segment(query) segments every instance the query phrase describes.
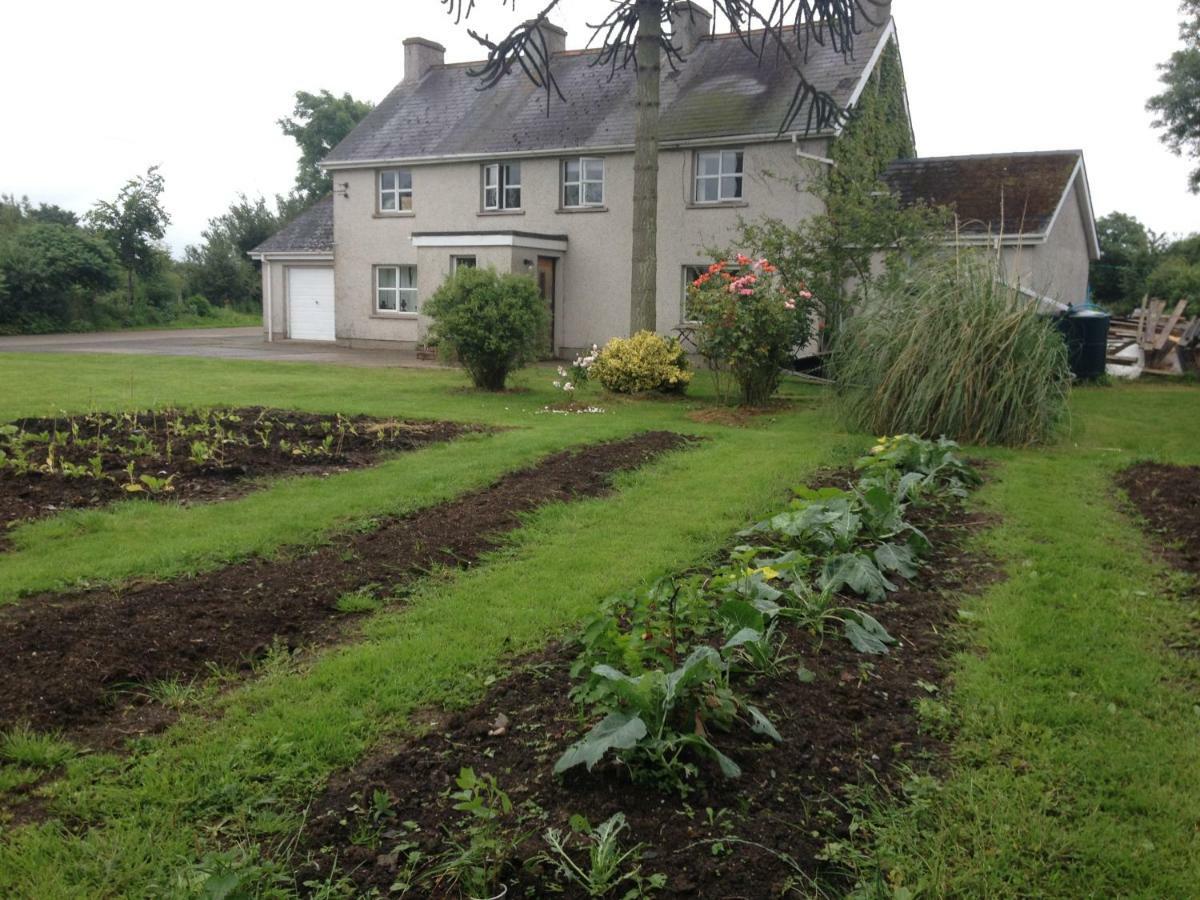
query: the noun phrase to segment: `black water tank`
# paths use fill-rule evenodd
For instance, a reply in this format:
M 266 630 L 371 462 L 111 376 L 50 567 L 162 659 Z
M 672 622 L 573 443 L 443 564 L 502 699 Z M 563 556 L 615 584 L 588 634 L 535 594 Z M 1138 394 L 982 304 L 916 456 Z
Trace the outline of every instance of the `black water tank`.
M 1069 367 L 1079 380 L 1094 380 L 1105 374 L 1110 315 L 1102 310 L 1089 306 L 1071 306 L 1058 320 L 1058 325 L 1067 343 Z

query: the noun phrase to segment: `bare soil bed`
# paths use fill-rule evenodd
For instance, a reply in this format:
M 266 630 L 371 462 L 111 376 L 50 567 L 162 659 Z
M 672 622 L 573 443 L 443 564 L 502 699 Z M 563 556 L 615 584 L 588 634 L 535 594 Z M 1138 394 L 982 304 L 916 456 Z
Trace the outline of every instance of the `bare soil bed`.
M 642 872 L 668 875 L 663 897 L 760 898 L 780 896 L 790 883 L 807 896 L 806 878 L 815 878 L 838 890 L 846 887 L 836 866 L 819 858 L 827 842 L 848 838 L 854 789 L 881 784 L 894 787 L 902 776 L 901 763 L 933 765 L 945 748 L 939 739 L 923 732 L 916 709 L 917 701 L 934 698 L 949 664 L 948 627 L 957 619 L 958 597 L 999 577 L 990 561 L 964 551 L 964 540 L 987 523 L 954 504 L 913 517 L 934 543 L 921 574 L 890 596 L 877 613 L 898 643 L 887 656 L 865 657 L 836 636 L 822 641 L 789 625 L 787 645 L 817 677 L 808 684 L 794 675 L 752 683 L 747 694 L 776 724 L 784 739 L 780 745 L 756 743 L 752 735 L 716 735 L 715 743 L 744 768 L 740 780 L 726 781 L 708 764 L 687 800 L 631 782 L 623 769 L 607 761 L 588 774 L 578 767 L 561 778 L 551 774 L 555 759 L 584 731 L 580 710 L 568 699 L 569 669 L 578 647 L 558 644 L 518 664 L 512 675 L 495 684 L 480 703 L 464 712 L 413 717 L 434 724 L 425 735 L 383 748 L 352 770 L 335 776 L 310 806 L 299 849 L 310 859 L 297 874 L 297 884 L 322 884 L 331 871 L 350 875 L 360 895 L 388 895 L 413 849 L 432 856 L 445 849 L 462 817 L 446 799 L 462 766 L 497 777 L 531 835 L 521 847 L 513 869 L 547 849 L 541 835 L 548 826 L 567 830 L 570 817 L 583 813 L 593 826 L 622 811 L 632 827 L 622 838 L 625 848 L 644 841 Z M 559 896 L 552 872 L 536 864 L 511 877 L 508 897 Z M 569 887 L 562 896 L 583 897 Z
M 343 536 L 296 558 L 252 559 L 194 577 L 117 589 L 34 596 L 0 612 L 0 729 L 24 721 L 39 729 L 64 729 L 94 746 L 119 745 L 123 737 L 162 723 L 153 710 L 139 721 L 145 701 L 137 689 L 164 679 L 189 679 L 207 674 L 211 666 L 246 667 L 279 641 L 290 649 L 334 637 L 348 616 L 335 608 L 341 595 L 367 587 L 381 597 L 434 566 L 467 567 L 497 544 L 499 536 L 518 527 L 523 514 L 548 503 L 606 494 L 613 474 L 635 469 L 663 453 L 683 447 L 694 439 L 668 432 L 646 432 L 632 437 L 554 454 L 534 466 L 508 474 L 489 487 L 410 515 L 375 520 L 372 529 Z
M 1160 550 L 1172 565 L 1200 577 L 1200 466 L 1181 466 L 1145 462 L 1129 467 L 1119 474 L 1116 482 L 1124 490 L 1159 542 Z
M 323 474 L 371 465 L 385 453 L 407 451 L 454 438 L 476 427 L 446 422 L 389 420 L 360 416 L 324 416 L 311 413 L 256 408 L 164 410 L 122 414 L 99 413 L 51 418 L 27 418 L 0 426 L 0 546 L 7 530 L 19 522 L 48 516 L 62 510 L 94 507 L 129 498 L 160 499 L 184 503 L 230 499 L 253 489 L 255 479 L 278 475 Z

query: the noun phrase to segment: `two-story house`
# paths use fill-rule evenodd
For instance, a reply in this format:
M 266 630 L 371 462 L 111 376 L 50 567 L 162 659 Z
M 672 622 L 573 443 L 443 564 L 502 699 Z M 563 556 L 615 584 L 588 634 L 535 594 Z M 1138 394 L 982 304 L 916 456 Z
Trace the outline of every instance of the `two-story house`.
M 566 50 L 566 32 L 555 30 L 554 72 L 568 101 L 552 100 L 518 73 L 482 92 L 467 63 L 446 63 L 442 46 L 417 37 L 404 41 L 404 79 L 323 161 L 335 191 L 253 251 L 264 267 L 264 325 L 267 337 L 335 341 L 353 346 L 415 345 L 429 324 L 421 315 L 422 303 L 458 265 L 488 266 L 537 277 L 552 313 L 554 353 L 563 355 L 628 332 L 633 203 L 634 72 L 618 70 L 613 77 L 591 65 L 595 52 Z M 710 35 L 710 12 L 693 3 L 693 18 L 682 17 L 676 40 L 687 62 L 662 74 L 659 194 L 657 322 L 664 333 L 682 321 L 685 281 L 709 261 L 704 248 L 728 245 L 740 217 L 797 220 L 819 212 L 820 205 L 807 188 L 817 168 L 825 164 L 836 132 L 778 134 L 796 82 L 786 67 L 756 60 L 734 36 Z M 811 47 L 806 75 L 843 105 L 854 104 L 896 30 L 891 21 L 861 34 L 849 63 L 828 45 Z
M 595 69 L 595 51 L 566 50 L 566 32 L 542 28 L 552 42 L 554 74 L 567 100 L 553 100 L 517 72 L 484 91 L 468 71 L 478 63 L 445 63 L 443 46 L 417 37 L 404 41 L 404 79 L 321 163 L 333 178 L 334 191 L 252 252 L 262 263 L 265 337 L 337 342 L 351 346 L 412 346 L 421 341 L 430 322 L 421 313 L 423 303 L 457 266 L 487 266 L 537 277 L 554 323 L 547 353 L 562 356 L 628 333 L 633 229 L 634 70 Z M 842 130 L 778 132 L 796 87 L 790 67 L 754 58 L 734 35 L 710 35 L 711 15 L 697 3 L 683 3 L 693 15 L 678 17 L 674 40 L 687 59 L 677 70 L 664 65 L 661 84 L 656 317 L 660 331 L 669 332 L 684 320 L 685 285 L 711 261 L 706 249 L 731 245 L 740 218 L 798 221 L 822 212 L 811 186 Z M 1040 207 L 1067 211 L 1055 234 L 1055 252 L 1041 253 L 1036 291 L 1045 292 L 1059 264 L 1072 266 L 1063 302 L 1084 301 L 1088 258 L 1095 252 L 1095 232 L 1079 153 L 1059 165 L 1059 157 L 1040 158 L 1034 164 L 897 166 L 886 174 L 893 188 L 914 199 L 966 204 L 964 213 L 995 228 L 992 208 L 1024 212 L 1021 222 L 1042 230 L 1031 239 L 1044 241 L 1060 218 L 1056 212 L 1032 221 L 1027 192 L 1034 191 Z M 804 74 L 843 106 L 855 106 L 890 47 L 899 56 L 894 19 L 860 33 L 849 61 L 827 43 L 810 45 Z M 1003 241 L 1021 243 L 1022 235 L 1010 230 Z M 902 127 L 911 130 L 904 95 Z

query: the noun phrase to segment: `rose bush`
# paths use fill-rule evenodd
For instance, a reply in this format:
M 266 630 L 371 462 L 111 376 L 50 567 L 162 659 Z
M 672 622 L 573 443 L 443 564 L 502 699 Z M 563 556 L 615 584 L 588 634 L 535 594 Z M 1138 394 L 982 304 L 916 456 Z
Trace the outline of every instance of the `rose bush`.
M 719 397 L 724 401 L 728 396 L 727 377 L 738 385 L 740 403 L 748 405 L 763 405 L 779 387 L 782 371 L 792 360 L 797 350 L 811 339 L 814 303 L 812 295 L 803 284 L 789 286 L 779 277 L 777 269 L 766 258 L 752 259 L 739 253 L 733 262 L 722 260 L 715 263 L 689 286 L 687 315 L 696 324 L 695 337 L 698 350 L 713 371 Z

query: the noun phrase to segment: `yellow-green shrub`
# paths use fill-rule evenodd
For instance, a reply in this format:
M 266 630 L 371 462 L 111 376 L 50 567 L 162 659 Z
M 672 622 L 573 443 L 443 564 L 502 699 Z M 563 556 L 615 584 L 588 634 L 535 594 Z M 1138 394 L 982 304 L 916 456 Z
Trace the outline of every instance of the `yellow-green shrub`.
M 589 378 L 597 381 L 610 391 L 621 393 L 640 393 L 654 391 L 683 393 L 692 377 L 685 351 L 676 339 L 662 337 L 650 331 L 642 331 L 629 338 L 615 338 L 609 341 L 599 353 L 589 371 Z

